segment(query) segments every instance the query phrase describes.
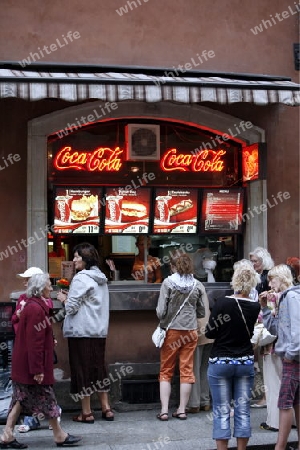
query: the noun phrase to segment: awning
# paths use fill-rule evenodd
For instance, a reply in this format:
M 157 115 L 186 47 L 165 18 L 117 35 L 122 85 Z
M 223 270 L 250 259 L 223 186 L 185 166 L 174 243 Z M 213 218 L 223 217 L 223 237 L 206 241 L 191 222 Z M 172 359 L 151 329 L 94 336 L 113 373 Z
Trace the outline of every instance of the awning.
M 131 100 L 149 102 L 169 101 L 190 104 L 209 102 L 224 104 L 243 103 L 251 103 L 257 105 L 280 104 L 291 106 L 300 106 L 300 85 L 291 81 L 287 78 L 253 75 L 252 80 L 250 75 L 243 77 L 238 73 L 235 79 L 233 74 L 221 76 L 207 76 L 195 71 L 189 72 L 187 77 L 175 75 L 174 69 L 164 69 L 155 70 L 151 75 L 151 70 L 144 71 L 136 69 L 132 72 L 100 71 L 96 72 L 78 71 L 59 71 L 57 64 L 54 71 L 35 71 L 33 66 L 13 68 L 1 68 L 0 62 L 0 98 L 18 98 L 33 101 L 52 98 L 75 102 L 93 99 L 98 99 L 103 101 L 116 102 Z M 46 66 L 49 70 L 50 63 Z

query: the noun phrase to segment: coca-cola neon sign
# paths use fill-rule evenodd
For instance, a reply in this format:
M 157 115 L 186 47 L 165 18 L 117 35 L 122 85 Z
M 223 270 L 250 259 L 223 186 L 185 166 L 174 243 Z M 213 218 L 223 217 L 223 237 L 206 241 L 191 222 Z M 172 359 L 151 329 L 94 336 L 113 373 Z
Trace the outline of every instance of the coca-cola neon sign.
M 204 172 L 219 172 L 223 171 L 224 167 L 224 159 L 222 159 L 222 156 L 226 155 L 226 150 L 212 150 L 208 149 L 202 150 L 196 154 L 185 154 L 179 153 L 176 148 L 172 148 L 165 153 L 162 158 L 160 165 L 163 171 L 174 171 L 178 170 L 181 171 Z
M 118 147 L 114 149 L 106 147 L 100 147 L 91 152 L 79 151 L 75 151 L 69 146 L 63 148 L 58 152 L 53 161 L 54 166 L 58 171 L 72 169 L 93 172 L 97 171 L 101 172 L 102 171 L 115 172 L 119 171 L 122 166 L 122 161 L 119 157 L 123 154 L 123 150 Z
M 61 149 L 55 157 L 53 163 L 55 168 L 60 171 L 73 169 L 78 171 L 99 172 L 105 171 L 110 172 L 117 172 L 121 169 L 123 162 L 121 158 L 124 151 L 118 147 L 114 149 L 107 147 L 100 147 L 90 152 L 73 150 L 69 145 Z M 197 154 L 190 154 L 180 153 L 176 148 L 168 149 L 162 157 L 160 163 L 161 169 L 166 172 L 175 171 L 208 172 L 223 172 L 225 160 L 222 157 L 226 155 L 226 150 L 216 149 L 218 150 L 207 149 L 199 151 Z

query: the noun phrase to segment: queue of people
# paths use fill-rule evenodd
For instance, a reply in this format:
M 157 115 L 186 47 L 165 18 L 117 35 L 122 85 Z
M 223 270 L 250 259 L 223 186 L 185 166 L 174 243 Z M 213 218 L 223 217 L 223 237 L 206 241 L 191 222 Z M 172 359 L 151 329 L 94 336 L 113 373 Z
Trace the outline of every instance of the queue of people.
M 213 341 L 209 356 L 207 373 L 213 410 L 213 437 L 216 441 L 218 450 L 226 450 L 231 436 L 230 418 L 233 417 L 234 425 L 233 435 L 237 440 L 237 450 L 245 450 L 251 435 L 250 416 L 250 407 L 254 381 L 254 349 L 251 341 L 255 324 L 261 311 L 264 322 L 278 337 L 270 353 L 269 362 L 265 360 L 266 378 L 269 389 L 266 401 L 269 406 L 267 411 L 274 416 L 279 413 L 279 433 L 275 450 L 284 450 L 295 415 L 297 428 L 299 431 L 299 385 L 300 375 L 299 370 L 300 348 L 300 287 L 292 285 L 300 282 L 292 273 L 290 264 L 276 266 L 267 250 L 260 247 L 250 253 L 250 260 L 245 259 L 235 263 L 231 285 L 234 291 L 233 295 L 216 301 L 211 312 L 207 311 L 205 288 L 200 294 L 206 316 L 205 336 Z M 191 392 L 185 413 L 197 412 L 201 409 L 201 387 L 200 398 L 197 394 L 201 385 L 201 375 L 198 370 L 196 347 L 194 343 L 194 365 L 193 369 L 197 382 L 191 383 L 193 387 L 185 385 L 183 371 L 186 361 L 192 361 L 185 356 L 191 352 L 192 337 L 186 338 L 179 321 L 184 319 L 182 311 L 175 319 L 178 325 L 173 329 L 168 329 L 165 340 L 160 352 L 161 364 L 160 377 L 161 412 L 156 417 L 164 422 L 168 420 L 168 403 L 171 391 L 170 378 L 174 370 L 174 356 L 177 351 L 179 358 L 180 380 L 180 392 Z M 161 326 L 166 328 L 169 321 L 168 310 L 174 315 L 176 309 L 171 310 L 172 303 L 167 281 L 162 284 L 157 310 Z M 266 300 L 269 296 L 269 285 L 277 295 L 273 315 L 267 305 Z M 185 397 L 180 395 L 179 408 L 171 415 L 184 421 L 188 416 L 182 411 Z M 280 386 L 275 393 L 273 387 L 276 382 L 275 373 L 280 381 Z M 181 305 L 184 312 L 184 296 L 176 307 Z M 272 431 L 272 427 L 265 427 L 263 422 L 261 428 Z M 283 364 L 282 377 L 278 369 Z
M 276 450 L 284 450 L 294 419 L 299 430 L 300 291 L 297 272 L 292 274 L 290 265 L 275 266 L 267 249 L 259 248 L 249 254 L 251 259 L 235 262 L 232 280 L 233 295 L 218 299 L 211 310 L 204 286 L 194 275 L 192 258 L 187 253 L 178 253 L 171 261 L 171 274 L 161 284 L 156 312 L 162 328 L 167 328 L 165 341 L 160 350 L 160 370 L 159 375 L 161 410 L 156 417 L 161 421 L 169 421 L 169 403 L 171 392 L 171 382 L 178 358 L 180 377 L 179 407 L 171 414 L 174 419 L 186 420 L 189 413 L 213 410 L 213 434 L 218 450 L 227 449 L 231 433 L 230 419 L 233 415 L 234 426 L 233 435 L 237 440 L 237 450 L 245 450 L 251 434 L 250 417 L 250 404 L 254 378 L 254 351 L 251 341 L 254 327 L 260 313 L 265 326 L 279 337 L 263 358 L 265 382 L 269 389 L 266 396 L 267 410 L 266 429 L 279 429 Z M 0 439 L 0 448 L 28 448 L 14 438 L 13 431 L 21 413 L 34 418 L 44 417 L 48 419 L 57 446 L 72 446 L 80 442 L 81 437 L 67 434 L 60 425 L 60 410 L 53 389 L 53 358 L 54 342 L 50 318 L 52 306 L 50 295 L 52 289 L 49 275 L 36 268 L 29 268 L 24 274 L 27 291 L 18 301 L 13 319 L 16 335 L 12 360 L 13 395 L 6 424 Z M 114 421 L 114 415 L 109 400 L 109 385 L 98 387 L 99 380 L 108 380 L 105 358 L 105 351 L 109 322 L 109 294 L 106 277 L 99 267 L 99 256 L 95 246 L 83 242 L 73 249 L 76 272 L 68 292 L 61 290 L 57 296 L 65 310 L 63 333 L 68 342 L 71 383 L 70 392 L 81 397 L 81 412 L 72 418 L 76 423 L 93 424 L 95 420 L 91 407 L 91 395 L 96 392 L 101 406 L 103 420 Z M 160 267 L 155 258 L 147 255 L 147 282 L 162 282 Z M 141 266 L 145 243 L 150 248 L 150 241 L 142 236 L 135 241 L 139 251 L 132 272 L 146 275 Z M 278 415 L 278 428 L 272 426 L 277 411 Z M 274 310 L 267 308 L 272 295 Z M 41 333 L 40 323 L 46 324 Z M 274 293 L 269 293 L 269 285 Z

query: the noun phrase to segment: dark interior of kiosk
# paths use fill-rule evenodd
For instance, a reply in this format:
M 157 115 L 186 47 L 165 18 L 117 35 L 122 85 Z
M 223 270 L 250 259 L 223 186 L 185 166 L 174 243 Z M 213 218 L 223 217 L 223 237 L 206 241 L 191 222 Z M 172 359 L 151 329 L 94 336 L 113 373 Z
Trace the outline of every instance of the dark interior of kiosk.
M 128 240 L 128 237 L 119 236 L 115 237 L 109 236 L 98 236 L 92 235 L 84 236 L 66 235 L 64 236 L 50 236 L 48 241 L 49 257 L 63 256 L 63 259 L 71 261 L 73 258 L 73 248 L 78 244 L 84 242 L 88 242 L 94 245 L 98 250 L 100 257 L 100 268 L 105 273 L 109 280 L 113 281 L 113 274 L 105 260 L 109 259 L 113 260 L 116 268 L 119 272 L 119 281 L 135 281 L 131 274 L 135 256 L 138 252 L 134 250 L 135 236 L 132 236 L 132 246 L 129 253 L 114 253 L 112 250 L 114 238 L 121 240 L 123 238 Z M 213 258 L 217 264 L 213 274 L 216 282 L 227 282 L 231 280 L 233 272 L 233 263 L 242 257 L 239 255 L 240 239 L 240 235 L 212 236 L 208 236 L 189 236 L 189 248 L 191 256 L 199 249 L 208 249 L 213 253 Z M 158 257 L 162 263 L 161 268 L 163 279 L 171 274 L 170 268 L 170 264 L 164 262 L 169 258 L 163 258 L 176 254 L 176 250 L 184 247 L 187 240 L 187 236 L 155 236 L 151 235 L 151 246 L 147 252 L 152 256 Z M 207 275 L 204 274 L 199 281 L 207 282 Z

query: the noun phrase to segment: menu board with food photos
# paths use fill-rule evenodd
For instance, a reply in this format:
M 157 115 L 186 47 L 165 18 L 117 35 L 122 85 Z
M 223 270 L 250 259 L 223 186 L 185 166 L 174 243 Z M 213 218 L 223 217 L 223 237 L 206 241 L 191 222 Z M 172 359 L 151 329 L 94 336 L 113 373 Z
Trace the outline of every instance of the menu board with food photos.
M 210 189 L 212 190 L 204 189 L 203 192 L 203 196 L 201 216 L 201 231 L 204 233 L 210 232 L 215 233 L 242 233 L 243 197 L 243 189 L 238 188 L 234 189 Z
M 155 234 L 166 233 L 196 233 L 197 227 L 197 222 L 198 200 L 197 190 L 193 189 L 159 188 L 161 189 L 156 189 L 155 201 L 154 224 L 154 228 L 153 230 Z
M 128 233 L 135 234 L 147 234 L 149 230 L 150 197 L 150 189 L 148 188 L 127 189 L 124 187 L 118 187 L 114 188 L 106 188 L 105 222 L 104 229 L 105 233 L 112 234 Z
M 92 234 L 99 233 L 100 215 L 100 201 L 102 197 L 102 188 L 94 187 L 67 187 L 56 187 L 54 205 L 54 222 L 53 233 L 71 233 Z

